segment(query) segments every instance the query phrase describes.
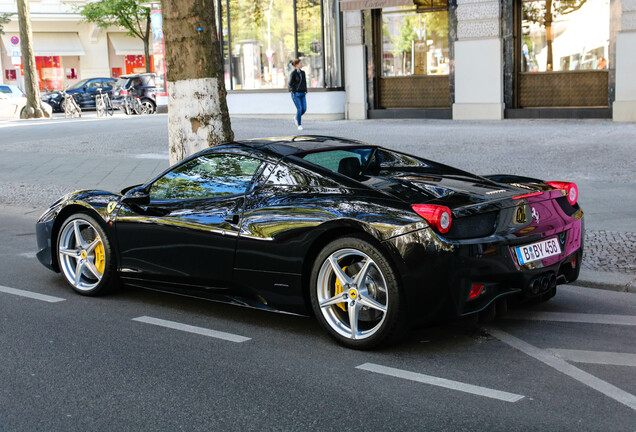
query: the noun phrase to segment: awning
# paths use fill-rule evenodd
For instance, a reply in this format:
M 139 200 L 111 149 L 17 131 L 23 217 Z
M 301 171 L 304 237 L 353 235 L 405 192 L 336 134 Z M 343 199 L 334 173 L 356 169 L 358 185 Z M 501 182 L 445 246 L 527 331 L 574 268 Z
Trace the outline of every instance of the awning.
M 413 0 L 340 0 L 340 10 L 343 11 L 362 10 L 371 9 L 375 9 L 387 7 L 415 5 Z
M 85 55 L 84 49 L 76 32 L 33 32 L 33 38 L 34 56 L 80 56 Z M 14 36 L 19 37 L 19 33 L 7 33 L 1 36 L 7 52 L 10 53 L 12 48 L 11 39 Z
M 125 33 L 115 33 L 109 32 L 108 37 L 114 48 L 116 55 L 144 55 L 144 50 L 143 41 L 137 37 L 132 37 Z M 152 55 L 152 43 L 149 47 L 150 51 Z

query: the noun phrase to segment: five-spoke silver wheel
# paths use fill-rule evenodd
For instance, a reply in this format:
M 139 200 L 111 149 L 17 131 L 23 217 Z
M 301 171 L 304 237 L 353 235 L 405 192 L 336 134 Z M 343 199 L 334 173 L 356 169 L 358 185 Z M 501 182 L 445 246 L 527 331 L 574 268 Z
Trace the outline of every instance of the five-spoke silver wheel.
M 90 293 L 95 290 L 103 280 L 107 269 L 107 246 L 104 232 L 95 220 L 85 215 L 74 215 L 65 221 L 59 233 L 57 249 L 60 269 L 73 288 L 82 293 Z
M 375 262 L 363 252 L 353 249 L 341 249 L 331 254 L 324 262 L 318 274 L 318 286 L 317 295 L 322 314 L 331 327 L 340 334 L 353 340 L 366 338 L 374 334 L 380 327 L 384 320 L 388 305 L 388 299 L 386 293 L 386 282 Z
M 311 291 L 312 307 L 320 322 L 336 340 L 350 347 L 366 349 L 388 342 L 395 337 L 402 324 L 400 297 L 396 275 L 384 254 L 374 246 L 361 238 L 345 237 L 334 241 L 328 245 L 318 254 L 311 277 Z

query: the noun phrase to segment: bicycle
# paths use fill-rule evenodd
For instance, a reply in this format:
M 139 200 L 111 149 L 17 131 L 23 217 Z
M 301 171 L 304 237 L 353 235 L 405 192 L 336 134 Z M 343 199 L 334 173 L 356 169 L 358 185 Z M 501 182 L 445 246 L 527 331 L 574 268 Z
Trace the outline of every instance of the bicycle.
M 139 95 L 132 95 L 128 94 L 124 100 L 124 112 L 128 115 L 134 113 L 138 115 L 148 114 L 149 112 L 148 108 L 145 104 L 141 102 Z
M 98 89 L 99 95 L 95 96 L 97 115 L 98 117 L 110 115 L 111 117 L 114 113 L 114 109 L 108 93 L 103 94 L 101 88 Z
M 81 118 L 81 109 L 75 100 L 72 96 L 66 93 L 65 89 L 63 89 L 62 92 L 63 99 L 62 104 L 62 108 L 65 114 L 65 118 L 71 117 L 72 118 L 76 116 Z

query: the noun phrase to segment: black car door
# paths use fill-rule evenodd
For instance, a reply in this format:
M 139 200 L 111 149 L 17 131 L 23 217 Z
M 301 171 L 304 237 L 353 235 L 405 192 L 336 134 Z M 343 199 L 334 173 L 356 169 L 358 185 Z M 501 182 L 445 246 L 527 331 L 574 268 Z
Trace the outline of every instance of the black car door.
M 79 94 L 79 104 L 81 108 L 88 107 L 95 107 L 96 105 L 95 98 L 98 92 L 97 88 L 100 88 L 101 84 L 100 80 L 95 79 L 93 80 L 88 80 L 84 85 Z
M 149 206 L 141 206 L 122 204 L 116 218 L 116 225 L 122 276 L 132 278 L 164 283 L 176 288 L 180 286 L 190 289 L 226 289 L 231 285 L 237 239 L 245 198 L 245 193 L 261 163 L 259 159 L 240 154 L 222 153 L 209 153 L 191 159 L 176 167 L 147 186 L 150 194 Z

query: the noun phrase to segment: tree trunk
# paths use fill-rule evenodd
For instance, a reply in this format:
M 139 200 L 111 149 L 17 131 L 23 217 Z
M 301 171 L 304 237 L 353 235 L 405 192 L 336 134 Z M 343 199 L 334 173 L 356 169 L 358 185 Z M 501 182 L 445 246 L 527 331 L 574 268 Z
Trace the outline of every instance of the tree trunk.
M 25 91 L 27 99 L 27 103 L 21 115 L 22 118 L 41 118 L 48 114 L 43 110 L 40 97 L 38 77 L 32 41 L 31 21 L 28 0 L 17 0 L 18 12 L 18 18 L 21 43 L 21 51 L 23 67 L 25 78 Z
M 546 0 L 545 24 L 546 34 L 547 52 L 546 71 L 553 71 L 553 48 L 552 23 L 552 0 Z
M 233 135 L 227 105 L 222 61 L 215 20 L 214 0 L 163 0 L 162 5 L 167 71 L 169 144 L 170 163 L 173 164 L 198 151 L 233 140 Z
M 151 31 L 151 24 L 150 15 L 148 15 L 146 26 L 145 38 L 143 39 L 144 47 L 145 64 L 146 72 L 149 73 L 151 72 L 150 56 L 149 47 L 149 43 L 152 32 Z

